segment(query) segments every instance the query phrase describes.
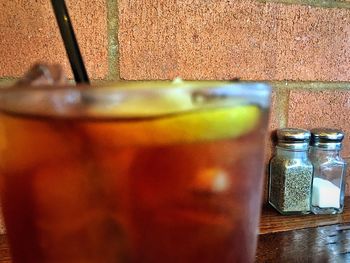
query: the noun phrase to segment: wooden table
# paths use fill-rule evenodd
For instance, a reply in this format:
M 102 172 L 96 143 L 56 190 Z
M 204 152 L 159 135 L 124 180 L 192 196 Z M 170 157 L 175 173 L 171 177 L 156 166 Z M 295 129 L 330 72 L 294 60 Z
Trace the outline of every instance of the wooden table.
M 268 262 L 268 263 L 275 262 L 296 262 L 300 263 L 309 262 L 318 262 L 322 263 L 331 262 L 350 262 L 350 199 L 348 196 L 345 201 L 345 210 L 343 214 L 335 215 L 315 215 L 293 216 L 283 216 L 279 214 L 271 207 L 264 207 L 261 218 L 260 231 L 256 261 L 257 263 Z
M 256 263 L 268 263 L 279 262 L 283 263 L 296 262 L 300 263 L 309 262 L 315 262 L 319 263 L 330 262 L 350 262 L 350 196 L 345 200 L 345 210 L 343 214 L 337 215 L 326 215 L 318 216 L 314 215 L 296 216 L 282 216 L 270 207 L 264 207 L 262 213 Z M 0 263 L 11 263 L 8 245 L 4 235 L 0 236 Z

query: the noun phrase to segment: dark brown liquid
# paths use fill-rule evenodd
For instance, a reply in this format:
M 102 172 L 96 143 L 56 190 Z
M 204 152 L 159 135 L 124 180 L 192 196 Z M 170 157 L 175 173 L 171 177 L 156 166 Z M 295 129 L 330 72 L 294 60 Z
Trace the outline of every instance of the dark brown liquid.
M 2 185 L 1 198 L 14 263 L 89 262 L 93 263 L 138 262 L 146 263 L 185 262 L 253 262 L 256 244 L 256 235 L 260 208 L 263 156 L 263 134 L 260 127 L 238 138 L 215 141 L 201 141 L 184 144 L 179 143 L 163 144 L 137 144 L 122 140 L 122 136 L 110 132 L 120 124 L 112 122 L 98 122 L 45 119 L 39 120 L 2 116 L 4 125 L 2 137 L 6 138 L 1 151 L 2 158 L 1 163 Z

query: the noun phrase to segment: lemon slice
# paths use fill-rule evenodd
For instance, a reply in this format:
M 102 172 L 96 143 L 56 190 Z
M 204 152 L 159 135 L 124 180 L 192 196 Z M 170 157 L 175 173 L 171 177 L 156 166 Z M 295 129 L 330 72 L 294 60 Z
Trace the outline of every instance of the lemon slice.
M 235 138 L 251 132 L 258 124 L 261 114 L 260 108 L 254 105 L 244 105 L 227 108 L 216 108 L 197 111 L 170 116 L 166 116 L 159 118 L 114 122 L 100 122 L 86 123 L 81 125 L 86 125 L 85 130 L 90 136 L 94 143 L 108 145 L 160 145 L 197 142 L 211 140 Z
M 257 124 L 260 114 L 259 109 L 255 106 L 239 106 L 232 108 L 222 108 L 196 112 L 177 116 L 170 118 L 154 122 L 154 127 L 149 126 L 151 132 L 153 132 L 153 140 L 156 141 L 162 142 L 164 137 L 164 139 L 170 141 L 192 142 L 198 140 L 208 140 L 228 138 L 234 138 L 250 132 Z
M 220 81 L 183 81 L 178 78 L 172 81 L 141 81 L 137 82 L 131 81 L 121 81 L 105 85 L 103 89 L 94 89 L 83 92 L 84 99 L 88 101 L 93 101 L 93 103 L 88 105 L 83 105 L 81 112 L 92 118 L 110 117 L 123 118 L 132 118 L 155 117 L 170 114 L 181 114 L 185 111 L 191 111 L 204 108 L 200 101 L 196 101 L 195 95 L 203 89 L 203 96 L 210 95 L 214 98 L 218 96 L 204 92 L 206 88 L 214 88 L 225 87 L 228 91 L 230 82 Z M 230 97 L 231 106 L 234 100 L 237 102 L 238 99 Z M 202 98 L 203 102 L 209 103 L 206 98 Z M 224 104 L 223 99 L 221 99 L 219 105 Z

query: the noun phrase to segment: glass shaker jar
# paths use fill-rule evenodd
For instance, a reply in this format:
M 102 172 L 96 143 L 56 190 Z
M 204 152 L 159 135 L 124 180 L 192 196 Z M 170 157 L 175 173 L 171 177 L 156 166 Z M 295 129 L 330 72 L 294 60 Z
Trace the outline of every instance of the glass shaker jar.
M 282 214 L 306 214 L 310 213 L 311 199 L 311 192 L 313 169 L 312 163 L 308 158 L 308 153 L 310 137 L 310 132 L 302 129 L 285 128 L 277 130 L 277 143 L 275 153 L 270 162 L 269 199 L 269 203 L 278 211 Z
M 344 133 L 340 130 L 324 128 L 318 128 L 311 131 L 311 138 L 310 159 L 314 166 L 314 174 L 312 192 L 312 204 L 311 211 L 315 214 L 334 214 L 343 212 L 344 203 L 345 181 L 346 162 L 340 157 L 340 151 L 342 147 L 342 141 L 344 137 Z

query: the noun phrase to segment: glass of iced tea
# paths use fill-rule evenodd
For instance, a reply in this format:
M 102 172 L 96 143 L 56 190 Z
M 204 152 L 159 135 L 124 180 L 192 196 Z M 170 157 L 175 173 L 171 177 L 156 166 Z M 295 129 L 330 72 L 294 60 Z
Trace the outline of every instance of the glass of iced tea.
M 205 81 L 201 82 L 181 81 L 177 80 L 172 82 L 121 82 L 101 87 L 38 87 L 4 89 L 0 91 L 0 146 L 1 200 L 10 248 L 14 263 L 33 263 L 80 262 L 101 263 L 130 262 L 141 263 L 253 262 L 254 257 L 262 191 L 264 147 L 270 92 L 269 87 L 263 84 L 251 83 Z

